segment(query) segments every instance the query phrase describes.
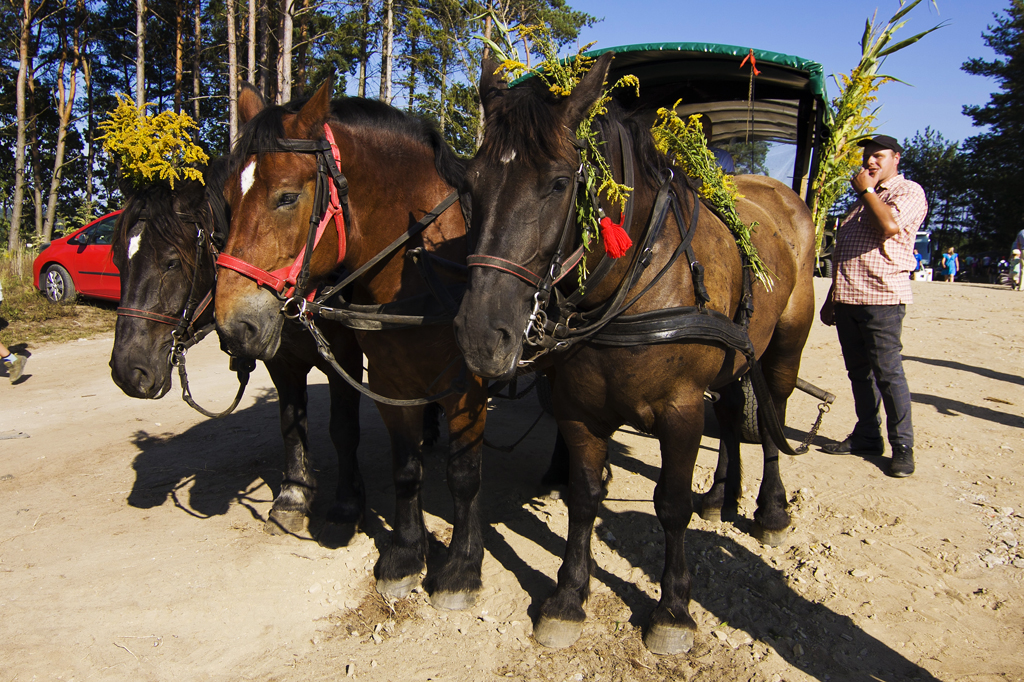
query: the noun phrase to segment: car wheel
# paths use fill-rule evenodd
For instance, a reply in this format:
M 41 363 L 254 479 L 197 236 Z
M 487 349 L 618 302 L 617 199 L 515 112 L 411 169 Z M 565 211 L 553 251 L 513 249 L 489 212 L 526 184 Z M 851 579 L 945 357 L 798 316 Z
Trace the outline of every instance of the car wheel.
M 42 285 L 43 292 L 47 299 L 56 303 L 62 303 L 72 301 L 76 298 L 76 291 L 74 283 L 70 275 L 66 269 L 59 265 L 51 265 L 45 271 L 42 277 L 43 280 Z

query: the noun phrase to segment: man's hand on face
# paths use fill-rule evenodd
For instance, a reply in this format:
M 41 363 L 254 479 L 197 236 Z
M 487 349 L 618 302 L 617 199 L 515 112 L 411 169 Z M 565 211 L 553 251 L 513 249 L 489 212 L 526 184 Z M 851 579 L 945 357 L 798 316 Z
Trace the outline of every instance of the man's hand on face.
M 872 176 L 870 172 L 867 168 L 862 168 L 860 172 L 851 179 L 851 185 L 853 188 L 855 193 L 859 194 L 867 188 L 875 188 L 877 184 L 877 178 Z

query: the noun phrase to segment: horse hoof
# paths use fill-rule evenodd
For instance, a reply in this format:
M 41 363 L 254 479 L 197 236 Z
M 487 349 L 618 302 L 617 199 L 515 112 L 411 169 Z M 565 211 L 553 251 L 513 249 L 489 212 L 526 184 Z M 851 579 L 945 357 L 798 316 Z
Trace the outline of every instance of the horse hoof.
M 583 622 L 571 621 L 541 617 L 535 625 L 533 632 L 534 639 L 543 646 L 551 648 L 563 648 L 573 645 L 582 634 Z
M 420 583 L 420 575 L 413 575 L 396 580 L 378 579 L 376 583 L 376 591 L 386 598 L 395 599 L 402 599 L 408 596 Z
M 693 629 L 680 627 L 674 627 L 662 624 L 655 624 L 650 626 L 644 637 L 644 643 L 648 650 L 655 654 L 664 655 L 675 655 L 685 653 L 691 649 L 694 639 Z
M 700 516 L 704 521 L 715 523 L 722 523 L 722 512 L 721 508 L 705 508 L 701 507 Z
M 348 546 L 352 541 L 358 532 L 359 528 L 356 523 L 336 523 L 328 521 L 320 530 L 316 537 L 318 544 L 327 549 L 336 549 Z
M 786 540 L 788 536 L 788 529 L 774 530 L 765 529 L 761 524 L 755 522 L 752 535 L 763 544 L 773 547 L 777 547 L 783 544 Z
M 298 511 L 282 511 L 272 510 L 264 527 L 264 531 L 268 534 L 273 535 L 295 534 L 302 533 L 305 529 L 306 521 L 306 517 L 305 513 Z
M 456 611 L 468 609 L 475 605 L 478 596 L 476 592 L 462 592 L 438 591 L 430 595 L 430 602 L 433 607 L 440 610 L 451 610 Z

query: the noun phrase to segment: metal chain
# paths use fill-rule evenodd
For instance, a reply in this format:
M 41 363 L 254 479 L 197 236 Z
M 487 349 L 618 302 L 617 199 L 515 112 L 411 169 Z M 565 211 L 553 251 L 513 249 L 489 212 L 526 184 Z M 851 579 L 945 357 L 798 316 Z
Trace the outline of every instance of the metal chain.
M 821 402 L 818 407 L 819 413 L 816 420 L 807 434 L 801 445 L 793 451 L 797 454 L 804 454 L 808 451 L 810 443 L 817 434 L 823 419 L 824 414 L 830 411 L 830 405 L 825 402 Z

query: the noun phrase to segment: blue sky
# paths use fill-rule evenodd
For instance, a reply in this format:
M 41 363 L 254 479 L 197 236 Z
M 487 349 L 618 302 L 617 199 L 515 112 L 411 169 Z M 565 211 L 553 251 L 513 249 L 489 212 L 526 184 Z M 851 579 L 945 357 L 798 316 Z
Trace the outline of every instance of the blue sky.
M 898 0 L 718 0 L 711 2 L 652 0 L 569 0 L 570 5 L 604 20 L 582 31 L 581 42 L 597 41 L 596 48 L 646 42 L 685 42 L 696 41 L 731 44 L 795 55 L 822 63 L 826 77 L 842 72 L 848 73 L 859 61 L 861 37 L 866 19 L 877 11 L 882 23 L 899 9 Z M 994 52 L 984 44 L 982 34 L 994 21 L 993 15 L 1009 6 L 1011 0 L 937 0 L 938 10 L 926 0 L 908 15 L 908 23 L 895 35 L 898 41 L 943 22 L 949 24 L 887 60 L 882 71 L 911 84 L 887 83 L 879 92 L 878 130 L 902 140 L 929 125 L 950 140 L 962 140 L 980 132 L 961 111 L 964 104 L 985 104 L 997 85 L 992 80 L 966 74 L 959 67 L 968 58 L 994 59 Z M 829 96 L 836 95 L 836 87 L 829 77 Z

